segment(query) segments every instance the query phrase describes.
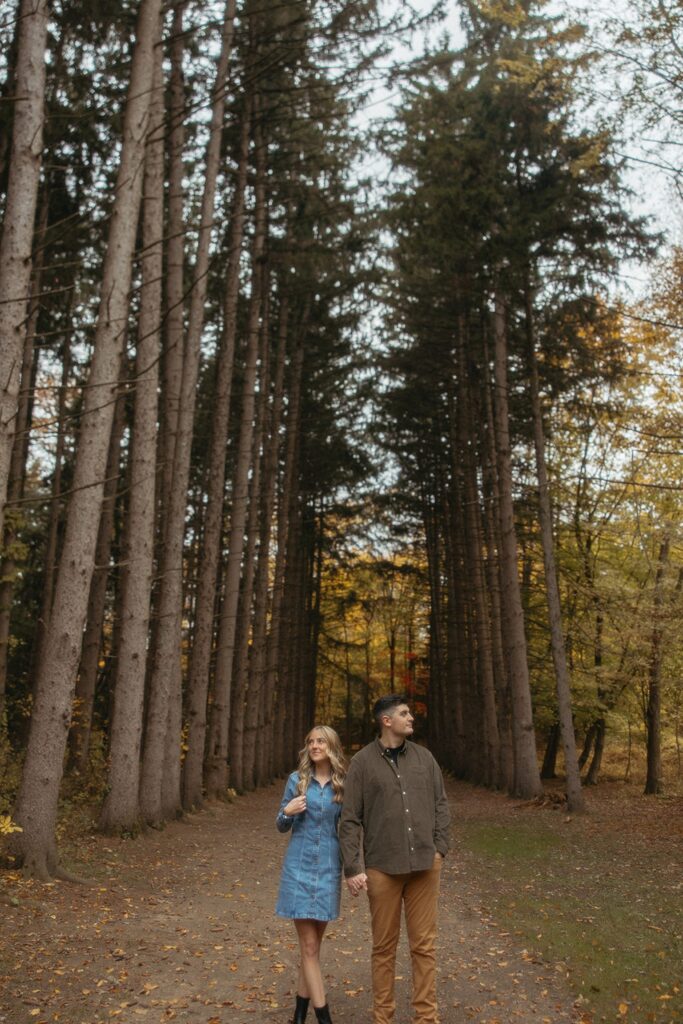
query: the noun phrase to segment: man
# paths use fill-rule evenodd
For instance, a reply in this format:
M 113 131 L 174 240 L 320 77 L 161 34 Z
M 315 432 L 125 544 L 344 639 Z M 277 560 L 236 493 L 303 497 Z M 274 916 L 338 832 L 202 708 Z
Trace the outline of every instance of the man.
M 437 1024 L 435 957 L 437 904 L 441 863 L 449 848 L 449 810 L 440 768 L 429 751 L 411 741 L 414 720 L 404 696 L 393 694 L 379 698 L 372 710 L 381 735 L 353 757 L 345 782 L 344 800 L 340 824 L 340 842 L 347 886 L 354 897 L 364 888 L 368 892 L 372 926 L 373 1024 L 391 1024 L 395 1010 L 394 986 L 396 949 L 399 937 L 401 910 L 404 906 L 412 964 L 413 1000 L 416 1024 Z

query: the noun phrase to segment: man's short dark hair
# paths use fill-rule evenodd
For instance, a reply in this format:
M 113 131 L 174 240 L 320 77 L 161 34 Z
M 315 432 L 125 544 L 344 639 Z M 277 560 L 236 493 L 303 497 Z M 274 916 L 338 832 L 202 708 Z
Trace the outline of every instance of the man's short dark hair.
M 382 716 L 391 713 L 398 706 L 409 703 L 408 699 L 406 694 L 398 694 L 392 693 L 380 697 L 375 703 L 373 707 L 373 716 L 378 728 L 381 733 L 382 725 Z

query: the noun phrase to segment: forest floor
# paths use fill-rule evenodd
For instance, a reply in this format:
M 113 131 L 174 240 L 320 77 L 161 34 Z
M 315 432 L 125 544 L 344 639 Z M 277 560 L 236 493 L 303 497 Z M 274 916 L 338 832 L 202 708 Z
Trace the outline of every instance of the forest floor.
M 89 832 L 76 844 L 63 841 L 71 869 L 90 877 L 91 885 L 40 884 L 10 872 L 0 876 L 0 1024 L 124 1024 L 178 1022 L 185 1024 L 247 1024 L 255 1020 L 286 1024 L 293 998 L 297 951 L 293 927 L 273 914 L 285 838 L 273 828 L 281 787 L 275 785 L 131 839 L 113 839 Z M 590 814 L 573 818 L 555 801 L 529 805 L 449 780 L 454 822 L 454 848 L 444 864 L 440 918 L 438 982 L 442 1024 L 552 1024 L 608 1021 L 666 1024 L 683 1020 L 681 988 L 683 880 L 683 804 L 680 799 L 647 801 L 614 784 L 589 792 Z M 355 901 L 344 891 L 341 917 L 329 927 L 323 954 L 334 1024 L 370 1024 L 369 914 L 364 896 Z M 409 1024 L 410 963 L 404 936 L 397 961 L 398 1024 Z

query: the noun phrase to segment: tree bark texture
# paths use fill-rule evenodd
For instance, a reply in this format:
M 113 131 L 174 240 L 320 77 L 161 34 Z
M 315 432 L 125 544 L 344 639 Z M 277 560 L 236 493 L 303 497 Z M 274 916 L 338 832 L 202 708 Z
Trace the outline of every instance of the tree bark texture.
M 252 471 L 249 489 L 249 508 L 246 527 L 246 542 L 243 577 L 240 594 L 233 674 L 232 697 L 229 740 L 230 772 L 231 785 L 240 792 L 244 790 L 244 732 L 247 704 L 253 697 L 248 691 L 250 648 L 254 585 L 256 570 L 259 523 L 262 458 L 261 453 L 269 388 L 269 370 L 268 345 L 269 315 L 268 288 L 264 287 L 260 350 L 260 380 L 256 403 L 253 451 L 251 459 Z
M 70 769 L 85 774 L 88 762 L 95 696 L 100 669 L 99 664 L 102 651 L 112 544 L 115 527 L 116 498 L 121 456 L 121 443 L 125 425 L 125 396 L 120 393 L 117 399 L 108 458 L 102 508 L 95 553 L 95 566 L 91 582 L 83 642 L 77 678 L 71 726 L 68 739 Z
M 460 506 L 458 487 L 454 479 L 449 495 L 441 493 L 439 499 L 439 514 L 443 516 L 445 526 L 443 534 L 443 559 L 446 578 L 447 605 L 446 688 L 452 717 L 450 723 L 453 771 L 460 778 L 466 777 L 468 735 L 464 681 L 470 669 L 469 661 L 470 651 L 467 635 L 467 617 L 464 592 L 464 570 L 462 536 L 458 521 Z
M 497 294 L 494 317 L 494 384 L 495 388 L 494 405 L 498 485 L 499 491 L 501 599 L 510 681 L 512 731 L 515 767 L 514 795 L 531 798 L 541 794 L 542 786 L 537 760 L 529 678 L 524 620 L 518 571 L 517 545 L 512 492 L 511 446 L 509 430 L 506 317 L 502 297 Z
M 556 764 L 560 741 L 561 736 L 559 723 L 554 723 L 549 730 L 541 771 L 541 779 L 552 779 L 556 778 Z
M 41 608 L 37 622 L 32 659 L 34 683 L 37 670 L 43 659 L 43 651 L 49 623 L 60 554 L 60 536 L 63 524 L 64 512 L 64 501 L 62 495 L 62 474 L 64 467 L 64 457 L 67 441 L 68 419 L 67 415 L 69 382 L 71 371 L 71 344 L 69 338 L 65 338 L 62 349 L 62 367 L 61 386 L 59 391 L 57 417 L 58 421 L 53 471 L 51 485 L 51 501 L 48 516 L 41 601 Z
M 180 0 L 174 7 L 170 46 L 170 73 L 168 93 L 168 126 L 167 149 L 168 171 L 168 223 L 165 262 L 166 273 L 165 322 L 162 357 L 162 400 L 158 452 L 158 466 L 159 506 L 162 511 L 168 508 L 172 486 L 173 467 L 183 365 L 185 234 L 183 177 L 184 173 L 185 122 L 186 112 L 183 61 L 185 43 L 183 18 L 187 0 Z
M 218 360 L 216 387 L 211 428 L 207 503 L 197 584 L 194 633 L 188 684 L 188 737 L 183 779 L 183 804 L 186 809 L 201 806 L 203 795 L 203 772 L 207 725 L 207 699 L 210 676 L 210 665 L 216 615 L 216 601 L 225 498 L 226 452 L 228 443 L 237 329 L 240 260 L 242 255 L 245 221 L 245 200 L 250 132 L 249 107 L 243 112 L 235 189 L 233 200 L 223 311 L 223 328 Z
M 661 742 L 661 675 L 663 651 L 663 625 L 662 621 L 664 576 L 668 565 L 670 552 L 670 531 L 668 528 L 660 545 L 654 584 L 653 605 L 653 620 L 648 681 L 648 695 L 646 713 L 647 739 L 647 768 L 644 794 L 649 795 L 661 794 L 663 788 Z
M 9 170 L 0 251 L 0 294 L 3 298 L 0 308 L 0 542 L 4 536 L 4 517 L 18 409 L 23 349 L 27 332 L 32 267 L 31 263 L 43 145 L 46 67 L 45 62 L 49 8 L 47 0 L 22 0 L 19 5 L 15 75 L 16 93 Z
M 27 869 L 41 877 L 53 876 L 58 869 L 55 832 L 58 795 L 92 575 L 119 372 L 126 333 L 133 257 L 139 212 L 153 70 L 153 52 L 158 30 L 161 0 L 141 0 L 123 130 L 123 140 L 103 272 L 102 290 L 92 359 L 84 401 L 72 493 L 44 656 L 38 669 L 35 699 L 28 746 L 15 815 L 24 832 L 17 834 L 15 846 Z
M 470 376 L 468 369 L 463 325 L 461 324 L 458 348 L 459 414 L 461 421 L 461 457 L 463 464 L 464 484 L 465 520 L 467 531 L 476 638 L 478 673 L 481 685 L 483 708 L 484 743 L 482 750 L 484 757 L 482 782 L 490 786 L 501 785 L 500 744 L 496 703 L 496 692 L 492 653 L 491 625 L 487 598 L 483 556 L 483 535 L 476 460 L 476 443 L 470 391 Z
M 552 655 L 554 663 L 559 720 L 565 764 L 566 793 L 568 808 L 573 813 L 585 812 L 585 799 L 582 791 L 573 720 L 570 678 L 565 649 L 559 588 L 555 557 L 550 494 L 545 453 L 545 436 L 543 423 L 531 293 L 527 287 L 526 296 L 526 321 L 529 374 L 538 488 L 540 521 Z
M 223 795 L 227 786 L 229 724 L 238 605 L 244 546 L 244 537 L 248 508 L 248 477 L 251 460 L 254 429 L 255 389 L 260 333 L 259 325 L 264 282 L 262 265 L 266 236 L 266 157 L 261 126 L 259 122 L 260 110 L 257 104 L 254 110 L 255 129 L 254 134 L 256 169 L 255 200 L 255 223 L 252 250 L 251 290 L 242 394 L 242 408 L 231 501 L 231 516 L 223 599 L 221 606 L 217 646 L 214 696 L 211 712 L 205 781 L 207 794 L 214 798 Z
M 43 193 L 38 219 L 37 240 L 42 243 L 34 259 L 30 303 L 23 349 L 16 422 L 11 456 L 7 495 L 7 502 L 9 509 L 23 498 L 28 454 L 35 382 L 37 377 L 38 357 L 35 342 L 40 304 L 40 297 L 45 248 L 44 242 L 49 210 L 47 193 Z M 6 693 L 11 614 L 17 568 L 13 548 L 16 538 L 16 521 L 20 513 L 17 508 L 4 519 L 4 540 L 0 545 L 0 739 L 5 730 L 5 697 Z
M 514 785 L 514 757 L 511 722 L 509 677 L 504 652 L 501 594 L 499 523 L 498 492 L 495 429 L 490 372 L 489 345 L 484 338 L 483 363 L 482 397 L 486 425 L 484 447 L 481 458 L 484 484 L 484 524 L 486 535 L 486 570 L 488 586 L 488 595 L 491 608 L 491 622 L 493 661 L 496 686 L 501 765 L 501 785 L 510 792 Z
M 249 679 L 249 700 L 245 718 L 243 786 L 248 790 L 265 783 L 267 779 L 258 760 L 257 733 L 264 737 L 268 736 L 265 705 L 266 689 L 267 629 L 271 535 L 277 488 L 277 472 L 284 393 L 284 382 L 289 322 L 289 297 L 286 293 L 281 296 L 273 388 L 273 399 L 264 458 L 259 545 L 259 557 L 254 592 L 254 615 L 252 652 Z
M 178 726 L 182 696 L 181 641 L 183 593 L 183 548 L 194 417 L 208 279 L 209 250 L 212 233 L 226 98 L 226 81 L 234 30 L 235 0 L 227 0 L 222 31 L 222 40 L 213 93 L 212 114 L 205 161 L 205 179 L 201 210 L 197 255 L 194 270 L 187 336 L 185 342 L 176 437 L 174 445 L 172 483 L 169 495 L 162 540 L 160 592 L 158 610 L 158 623 L 151 676 L 140 793 L 140 810 L 145 821 L 153 823 L 171 815 L 181 808 L 180 775 L 180 730 Z M 174 734 L 168 733 L 169 715 Z
M 154 52 L 154 79 L 145 165 L 142 217 L 142 277 L 134 383 L 134 403 L 129 481 L 129 500 L 119 638 L 111 726 L 107 793 L 100 817 L 100 827 L 105 830 L 133 829 L 138 819 L 138 798 L 143 711 L 152 580 L 154 564 L 157 431 L 160 334 L 162 303 L 161 287 L 163 266 L 164 194 L 164 121 L 162 47 L 160 41 Z
M 428 725 L 430 748 L 438 759 L 452 770 L 452 752 L 446 742 L 447 729 L 443 726 L 448 717 L 444 683 L 444 652 L 446 635 L 441 563 L 437 518 L 435 514 L 433 496 L 423 493 L 421 499 L 425 538 L 430 599 Z
M 284 717 L 284 704 L 280 673 L 282 664 L 285 572 L 287 560 L 287 543 L 290 519 L 296 514 L 297 500 L 297 489 L 295 484 L 301 428 L 302 378 L 310 307 L 308 304 L 294 333 L 295 346 L 290 368 L 285 437 L 285 454 L 281 488 L 278 503 L 276 553 L 274 572 L 271 619 L 266 648 L 266 688 L 263 700 L 267 734 L 270 742 L 263 754 L 261 771 L 268 778 L 284 769 L 284 757 L 282 747 L 282 734 L 279 725 Z

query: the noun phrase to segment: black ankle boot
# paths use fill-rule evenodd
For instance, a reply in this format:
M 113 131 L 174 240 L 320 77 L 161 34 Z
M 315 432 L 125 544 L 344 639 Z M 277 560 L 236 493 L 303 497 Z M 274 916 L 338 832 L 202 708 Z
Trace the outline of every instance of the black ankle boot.
M 332 1024 L 332 1020 L 331 1018 L 328 1004 L 324 1004 L 326 1005 L 320 1008 L 314 1008 L 315 1013 L 317 1020 L 321 1024 Z
M 296 997 L 296 1005 L 295 1012 L 292 1024 L 304 1024 L 306 1018 L 309 1002 L 309 998 L 305 998 L 298 995 Z

